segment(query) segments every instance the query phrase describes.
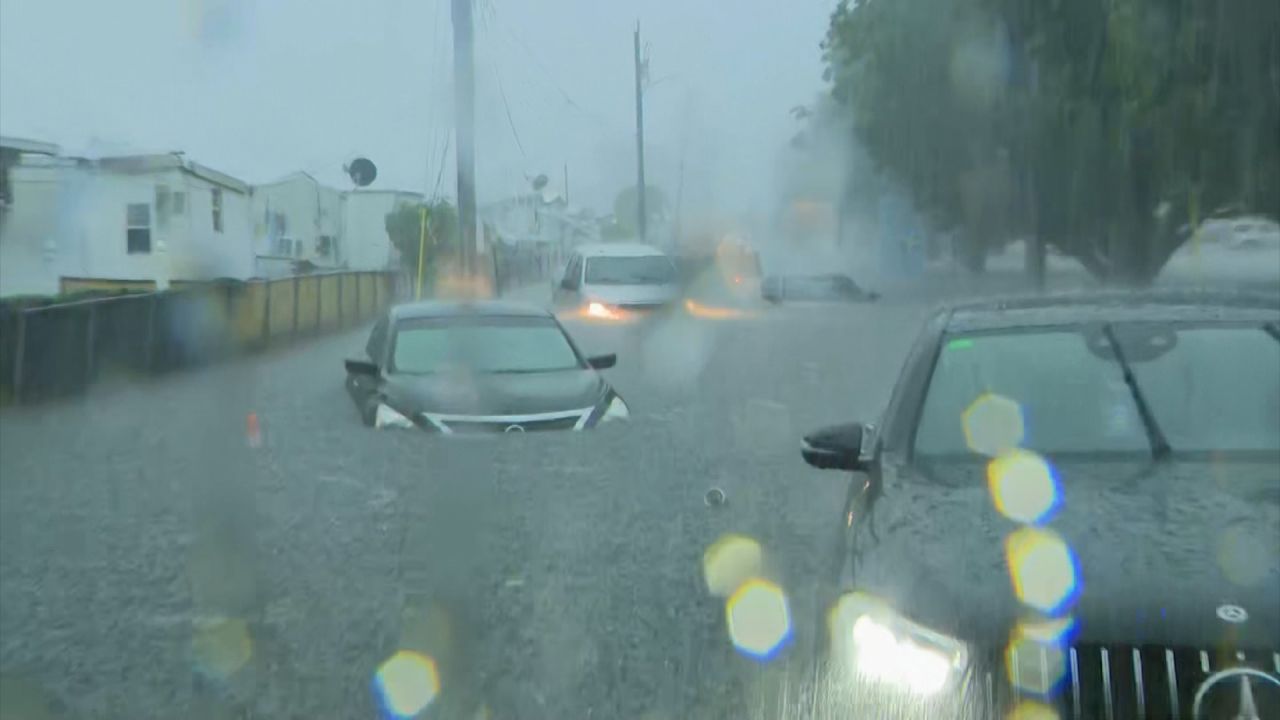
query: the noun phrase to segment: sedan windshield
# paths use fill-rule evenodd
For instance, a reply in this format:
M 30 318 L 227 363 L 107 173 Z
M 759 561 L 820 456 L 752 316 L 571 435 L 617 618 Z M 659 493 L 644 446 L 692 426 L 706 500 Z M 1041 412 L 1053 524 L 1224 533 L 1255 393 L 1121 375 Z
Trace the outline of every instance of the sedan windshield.
M 586 268 L 586 283 L 600 285 L 658 285 L 670 283 L 674 280 L 674 267 L 668 258 L 660 256 L 636 256 L 632 257 L 599 257 L 587 259 Z
M 579 357 L 557 324 L 549 318 L 492 317 L 488 318 L 435 318 L 404 321 L 398 325 L 394 341 L 391 372 L 410 374 L 427 374 L 458 367 L 489 373 L 528 373 L 575 369 L 582 367 Z
M 973 448 L 971 425 L 1004 420 L 978 412 L 964 418 L 979 398 L 999 396 L 1017 403 L 1013 423 L 1022 422 L 1022 446 L 1045 453 L 1150 452 L 1153 431 L 1175 451 L 1280 451 L 1280 378 L 1274 371 L 1280 364 L 1280 342 L 1259 327 L 1185 327 L 1116 325 L 1113 336 L 1121 343 L 1123 362 L 1110 352 L 1104 334 L 1076 330 L 952 336 L 944 344 L 929 388 L 916 438 L 915 451 L 923 455 L 962 454 Z M 1132 385 L 1126 380 L 1124 363 L 1132 369 Z M 1149 412 L 1149 427 L 1138 397 Z

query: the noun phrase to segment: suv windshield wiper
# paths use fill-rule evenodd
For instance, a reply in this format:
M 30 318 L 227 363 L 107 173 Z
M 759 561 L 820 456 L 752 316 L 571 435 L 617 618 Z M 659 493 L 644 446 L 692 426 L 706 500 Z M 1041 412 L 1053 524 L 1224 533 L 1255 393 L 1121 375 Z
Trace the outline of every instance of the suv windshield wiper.
M 1171 453 L 1171 447 L 1155 419 L 1137 380 L 1111 325 L 1103 325 L 1102 331 L 1113 349 L 1117 363 L 1121 366 L 1123 378 L 1129 389 L 1138 411 L 1151 447 L 1152 455 L 1155 461 L 1165 460 Z

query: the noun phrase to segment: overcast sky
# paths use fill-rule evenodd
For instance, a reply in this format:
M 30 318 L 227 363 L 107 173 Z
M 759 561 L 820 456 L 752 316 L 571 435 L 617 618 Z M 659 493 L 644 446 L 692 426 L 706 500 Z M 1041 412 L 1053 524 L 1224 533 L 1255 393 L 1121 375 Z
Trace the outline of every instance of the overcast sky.
M 0 133 L 60 143 L 69 154 L 182 150 L 199 162 L 255 183 L 305 169 L 337 187 L 346 187 L 340 165 L 357 154 L 373 158 L 381 171 L 375 186 L 454 194 L 453 157 L 444 146 L 452 130 L 452 53 L 450 0 L 0 0 Z M 789 108 L 810 101 L 823 88 L 819 44 L 835 0 L 475 0 L 479 190 L 483 202 L 527 189 L 525 176 L 546 173 L 558 193 L 567 163 L 572 202 L 608 212 L 617 191 L 634 179 L 632 31 L 640 19 L 653 84 L 646 94 L 648 180 L 676 198 L 684 156 L 684 204 L 733 213 L 769 198 L 774 157 L 795 128 Z

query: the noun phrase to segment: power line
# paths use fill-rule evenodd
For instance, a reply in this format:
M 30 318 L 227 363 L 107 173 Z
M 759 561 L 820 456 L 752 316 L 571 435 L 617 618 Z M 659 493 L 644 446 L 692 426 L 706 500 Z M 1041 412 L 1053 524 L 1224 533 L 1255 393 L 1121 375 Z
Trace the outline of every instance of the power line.
M 430 180 L 430 169 L 431 159 L 436 155 L 436 149 L 443 139 L 447 141 L 447 137 L 443 138 L 439 118 L 438 103 L 434 102 L 434 98 L 429 98 L 430 105 L 427 118 L 430 135 L 426 166 L 424 170 L 424 193 Z M 439 61 L 441 45 L 439 39 L 440 17 L 442 0 L 437 0 L 433 16 L 431 40 L 431 56 L 429 60 L 428 72 L 432 72 L 441 65 Z M 438 75 L 432 74 L 432 96 L 437 95 L 434 91 L 438 89 Z M 439 179 L 437 179 L 437 191 L 439 184 Z
M 514 122 L 500 74 L 500 73 L 495 63 L 493 69 L 495 77 L 508 121 L 513 137 L 522 157 L 526 164 L 528 163 L 528 158 L 524 149 Z
M 433 201 L 439 198 L 439 192 L 445 165 L 445 160 L 447 156 L 451 140 L 451 135 L 446 135 L 445 140 L 441 154 L 435 186 L 431 196 Z
M 495 5 L 491 5 L 494 24 L 500 28 L 506 36 L 514 40 L 531 60 L 544 77 L 562 97 L 566 104 L 588 117 L 607 126 L 610 122 L 597 113 L 587 109 L 577 102 L 554 76 L 540 57 L 519 35 L 511 31 L 505 24 L 497 12 Z

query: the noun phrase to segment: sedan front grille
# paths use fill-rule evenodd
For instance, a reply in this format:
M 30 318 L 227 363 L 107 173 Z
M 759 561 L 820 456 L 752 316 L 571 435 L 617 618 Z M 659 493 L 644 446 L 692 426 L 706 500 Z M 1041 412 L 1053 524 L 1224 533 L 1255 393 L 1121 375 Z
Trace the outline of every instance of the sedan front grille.
M 430 426 L 444 434 L 472 435 L 533 432 L 560 430 L 579 430 L 584 428 L 594 408 L 588 407 L 571 410 L 523 415 L 463 415 L 424 413 L 423 416 Z
M 454 434 L 474 434 L 516 432 L 531 432 L 551 430 L 573 430 L 579 421 L 579 417 L 565 417 L 556 419 L 528 421 L 516 423 L 504 421 L 449 421 L 446 425 Z
M 1132 718 L 1280 718 L 1280 653 L 1269 650 L 1219 651 L 1180 647 L 1117 645 L 1081 645 L 1068 648 L 1062 677 L 1049 701 L 1056 706 L 1063 720 L 1128 720 Z M 983 690 L 989 708 L 1010 707 L 1021 699 L 1012 685 L 1024 686 L 1036 684 L 1004 673 L 987 673 Z M 1010 662 L 1022 672 L 1035 672 L 1035 659 L 991 658 L 996 663 Z M 1040 673 L 1052 673 L 1053 664 L 1041 652 Z M 1192 714 L 1199 694 L 1200 700 L 1199 714 Z

